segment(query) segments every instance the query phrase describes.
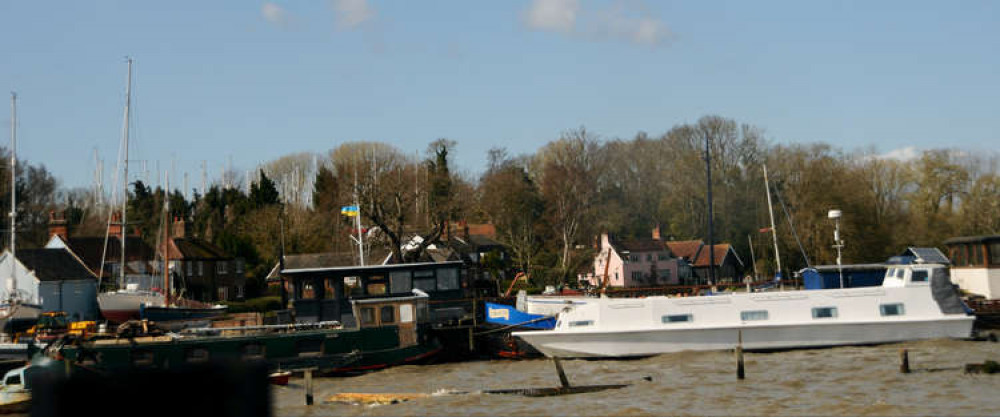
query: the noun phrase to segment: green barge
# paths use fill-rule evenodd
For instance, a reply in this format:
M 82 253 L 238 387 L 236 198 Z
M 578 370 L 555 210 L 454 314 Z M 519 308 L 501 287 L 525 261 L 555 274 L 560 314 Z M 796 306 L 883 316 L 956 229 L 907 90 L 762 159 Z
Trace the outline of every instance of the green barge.
M 351 300 L 353 314 L 360 319 L 351 326 L 344 326 L 337 322 L 225 328 L 208 328 L 171 335 L 101 338 L 86 340 L 66 340 L 49 348 L 50 356 L 66 361 L 81 369 L 104 373 L 149 369 L 169 369 L 214 362 L 235 362 L 264 363 L 269 370 L 314 370 L 320 373 L 344 373 L 370 370 L 423 360 L 441 350 L 438 340 L 430 336 L 428 295 L 415 290 L 416 295 Z

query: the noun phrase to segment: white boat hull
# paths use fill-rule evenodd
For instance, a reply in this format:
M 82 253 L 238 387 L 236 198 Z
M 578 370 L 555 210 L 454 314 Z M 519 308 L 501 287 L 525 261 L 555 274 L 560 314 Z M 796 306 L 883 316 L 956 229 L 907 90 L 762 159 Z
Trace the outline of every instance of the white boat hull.
M 159 306 L 163 306 L 165 301 L 162 294 L 150 292 L 128 291 L 120 291 L 116 292 L 100 293 L 97 298 L 101 313 L 107 320 L 114 322 L 123 322 L 133 319 L 138 319 L 140 315 L 140 308 L 142 305 Z
M 919 265 L 899 268 L 906 273 L 905 278 L 886 279 L 882 287 L 754 293 L 733 293 L 698 297 L 596 298 L 563 309 L 553 330 L 516 332 L 512 333 L 548 356 L 563 357 L 639 357 L 671 352 L 732 349 L 741 343 L 746 350 L 775 350 L 848 345 L 864 345 L 939 338 L 966 338 L 971 336 L 974 317 L 962 306 L 942 266 Z M 913 282 L 911 270 L 921 272 L 921 279 Z
M 945 338 L 964 338 L 970 335 L 973 319 L 960 318 L 948 320 L 896 322 L 834 323 L 802 325 L 750 326 L 735 327 L 607 332 L 593 332 L 569 334 L 546 331 L 520 332 L 515 334 L 549 357 L 638 357 L 685 351 L 727 350 L 737 346 L 741 337 L 743 348 L 747 350 L 774 350 L 891 343 L 914 340 Z

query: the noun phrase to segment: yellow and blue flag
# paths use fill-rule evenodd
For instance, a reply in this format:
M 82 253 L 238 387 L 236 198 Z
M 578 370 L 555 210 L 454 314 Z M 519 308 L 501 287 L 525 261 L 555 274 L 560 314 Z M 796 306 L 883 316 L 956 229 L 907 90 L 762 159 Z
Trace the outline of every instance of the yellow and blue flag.
M 356 205 L 351 205 L 349 206 L 343 206 L 341 209 L 341 214 L 350 217 L 358 216 L 359 214 L 359 207 Z

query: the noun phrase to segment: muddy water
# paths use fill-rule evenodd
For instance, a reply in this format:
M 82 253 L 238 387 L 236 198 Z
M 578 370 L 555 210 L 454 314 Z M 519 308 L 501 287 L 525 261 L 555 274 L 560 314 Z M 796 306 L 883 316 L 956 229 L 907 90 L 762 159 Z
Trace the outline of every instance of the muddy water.
M 563 361 L 563 366 L 572 384 L 599 384 L 632 383 L 631 387 L 603 392 L 541 398 L 474 393 L 479 390 L 559 386 L 559 380 L 551 360 L 489 361 L 398 367 L 356 377 L 315 379 L 315 405 L 305 406 L 302 379 L 295 379 L 286 387 L 273 387 L 274 415 L 445 415 L 470 416 L 519 415 L 591 415 L 595 416 L 664 415 L 1000 415 L 1000 375 L 965 375 L 964 364 L 1000 359 L 1000 343 L 940 340 L 870 347 L 851 347 L 771 353 L 749 353 L 745 355 L 746 380 L 738 381 L 733 352 L 686 352 L 628 361 Z M 368 406 L 323 402 L 331 395 L 343 392 L 388 393 L 430 393 L 443 389 L 473 392 L 469 394 L 437 396 L 388 405 Z M 899 349 L 908 348 L 912 374 L 899 373 Z

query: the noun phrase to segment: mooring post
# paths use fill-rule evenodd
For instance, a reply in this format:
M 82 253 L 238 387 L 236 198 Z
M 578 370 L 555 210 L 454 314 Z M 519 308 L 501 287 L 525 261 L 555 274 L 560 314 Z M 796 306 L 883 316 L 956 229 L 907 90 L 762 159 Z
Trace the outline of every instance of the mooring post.
M 908 356 L 908 350 L 904 348 L 905 349 L 900 349 L 899 355 L 900 357 L 900 373 L 910 373 L 910 368 Z
M 735 350 L 735 354 L 737 365 L 737 377 L 739 381 L 745 379 L 745 372 L 743 351 L 742 344 L 742 332 L 740 329 L 738 332 L 738 343 Z
M 553 357 L 556 368 L 561 384 L 562 388 L 569 388 L 570 384 L 566 375 L 562 367 L 559 357 Z
M 313 406 L 313 385 L 312 370 L 308 369 L 304 371 L 305 384 L 306 398 L 305 396 L 306 405 Z

